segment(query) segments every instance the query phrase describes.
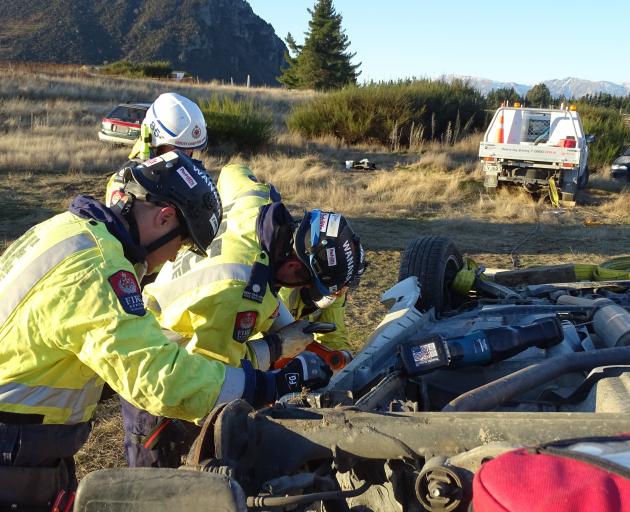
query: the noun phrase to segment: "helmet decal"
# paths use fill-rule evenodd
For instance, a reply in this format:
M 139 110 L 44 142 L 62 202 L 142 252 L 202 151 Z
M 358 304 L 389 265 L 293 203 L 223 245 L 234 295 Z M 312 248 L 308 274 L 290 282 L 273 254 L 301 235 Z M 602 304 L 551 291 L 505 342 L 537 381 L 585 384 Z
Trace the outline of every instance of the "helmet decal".
M 201 130 L 198 125 L 197 126 L 196 124 L 191 133 L 193 137 L 197 139 L 198 138 L 201 136 Z
M 194 179 L 192 175 L 190 175 L 186 169 L 183 166 L 178 168 L 176 172 L 181 176 L 184 181 L 188 186 L 191 189 L 198 185 L 198 182 Z
M 326 236 L 337 237 L 340 225 L 341 218 L 341 214 L 330 213 L 328 221 L 328 225 L 326 229 Z

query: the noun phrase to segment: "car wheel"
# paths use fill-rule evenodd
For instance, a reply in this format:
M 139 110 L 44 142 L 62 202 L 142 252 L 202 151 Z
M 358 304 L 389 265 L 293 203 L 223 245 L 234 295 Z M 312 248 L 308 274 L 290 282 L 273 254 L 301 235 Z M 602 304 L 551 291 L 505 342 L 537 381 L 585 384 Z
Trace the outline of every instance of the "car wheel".
M 463 268 L 463 258 L 451 240 L 442 236 L 434 235 L 415 239 L 407 247 L 402 255 L 399 272 L 399 281 L 411 276 L 417 276 L 421 289 L 421 296 L 416 304 L 416 308 L 421 311 L 425 311 L 434 307 L 437 314 L 456 307 L 461 304 L 462 298 L 450 289 L 456 274 Z

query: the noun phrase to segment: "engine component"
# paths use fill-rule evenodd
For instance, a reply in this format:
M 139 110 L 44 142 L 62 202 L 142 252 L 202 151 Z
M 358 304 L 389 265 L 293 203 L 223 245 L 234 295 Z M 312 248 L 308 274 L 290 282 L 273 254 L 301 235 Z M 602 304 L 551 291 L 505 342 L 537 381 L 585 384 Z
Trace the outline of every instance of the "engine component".
M 535 364 L 509 375 L 472 390 L 459 396 L 442 409 L 443 412 L 488 411 L 500 405 L 507 400 L 526 391 L 541 385 L 561 375 L 571 372 L 589 370 L 596 367 L 609 365 L 630 364 L 630 347 L 618 347 L 589 352 L 575 353 L 554 357 L 540 363 Z
M 595 331 L 601 338 L 605 346 L 609 347 L 630 345 L 630 313 L 620 306 L 608 299 L 591 299 L 566 295 L 558 297 L 557 304 L 588 305 L 597 308 L 593 316 L 593 326 Z
M 470 489 L 470 479 L 466 479 L 458 473 L 458 469 L 445 465 L 445 459 L 441 457 L 435 457 L 428 460 L 416 478 L 415 487 L 416 496 L 424 508 L 430 512 L 451 512 L 455 510 L 464 502 L 468 502 L 470 493 L 465 490 L 465 486 Z

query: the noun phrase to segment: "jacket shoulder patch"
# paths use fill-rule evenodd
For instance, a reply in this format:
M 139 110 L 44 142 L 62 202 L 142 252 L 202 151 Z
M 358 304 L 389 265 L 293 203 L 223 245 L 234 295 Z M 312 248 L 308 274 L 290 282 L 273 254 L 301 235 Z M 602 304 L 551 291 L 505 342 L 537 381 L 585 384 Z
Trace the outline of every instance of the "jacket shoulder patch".
M 108 280 L 114 291 L 124 311 L 130 314 L 140 316 L 144 316 L 146 312 L 142 298 L 140 288 L 134 274 L 128 271 L 120 270 L 109 277 Z
M 250 278 L 247 283 L 242 295 L 243 298 L 259 303 L 263 302 L 266 292 L 266 290 L 270 275 L 270 270 L 268 266 L 257 261 L 252 267 Z
M 256 321 L 257 315 L 256 311 L 237 312 L 234 326 L 233 335 L 233 340 L 243 343 L 252 335 Z

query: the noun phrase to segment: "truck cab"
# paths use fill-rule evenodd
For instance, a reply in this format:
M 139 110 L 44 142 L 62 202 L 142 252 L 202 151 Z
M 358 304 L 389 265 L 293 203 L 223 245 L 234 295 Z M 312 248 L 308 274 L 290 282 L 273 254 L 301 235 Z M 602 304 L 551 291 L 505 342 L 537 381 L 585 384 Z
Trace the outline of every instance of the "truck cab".
M 572 201 L 577 190 L 586 186 L 588 182 L 588 144 L 593 138 L 586 136 L 578 113 L 574 108 L 564 109 L 523 108 L 516 107 L 500 107 L 495 113 L 480 143 L 479 156 L 483 162 L 484 184 L 487 191 L 493 192 L 500 183 L 523 185 L 529 192 L 539 192 L 552 186 L 561 192 L 563 200 Z

